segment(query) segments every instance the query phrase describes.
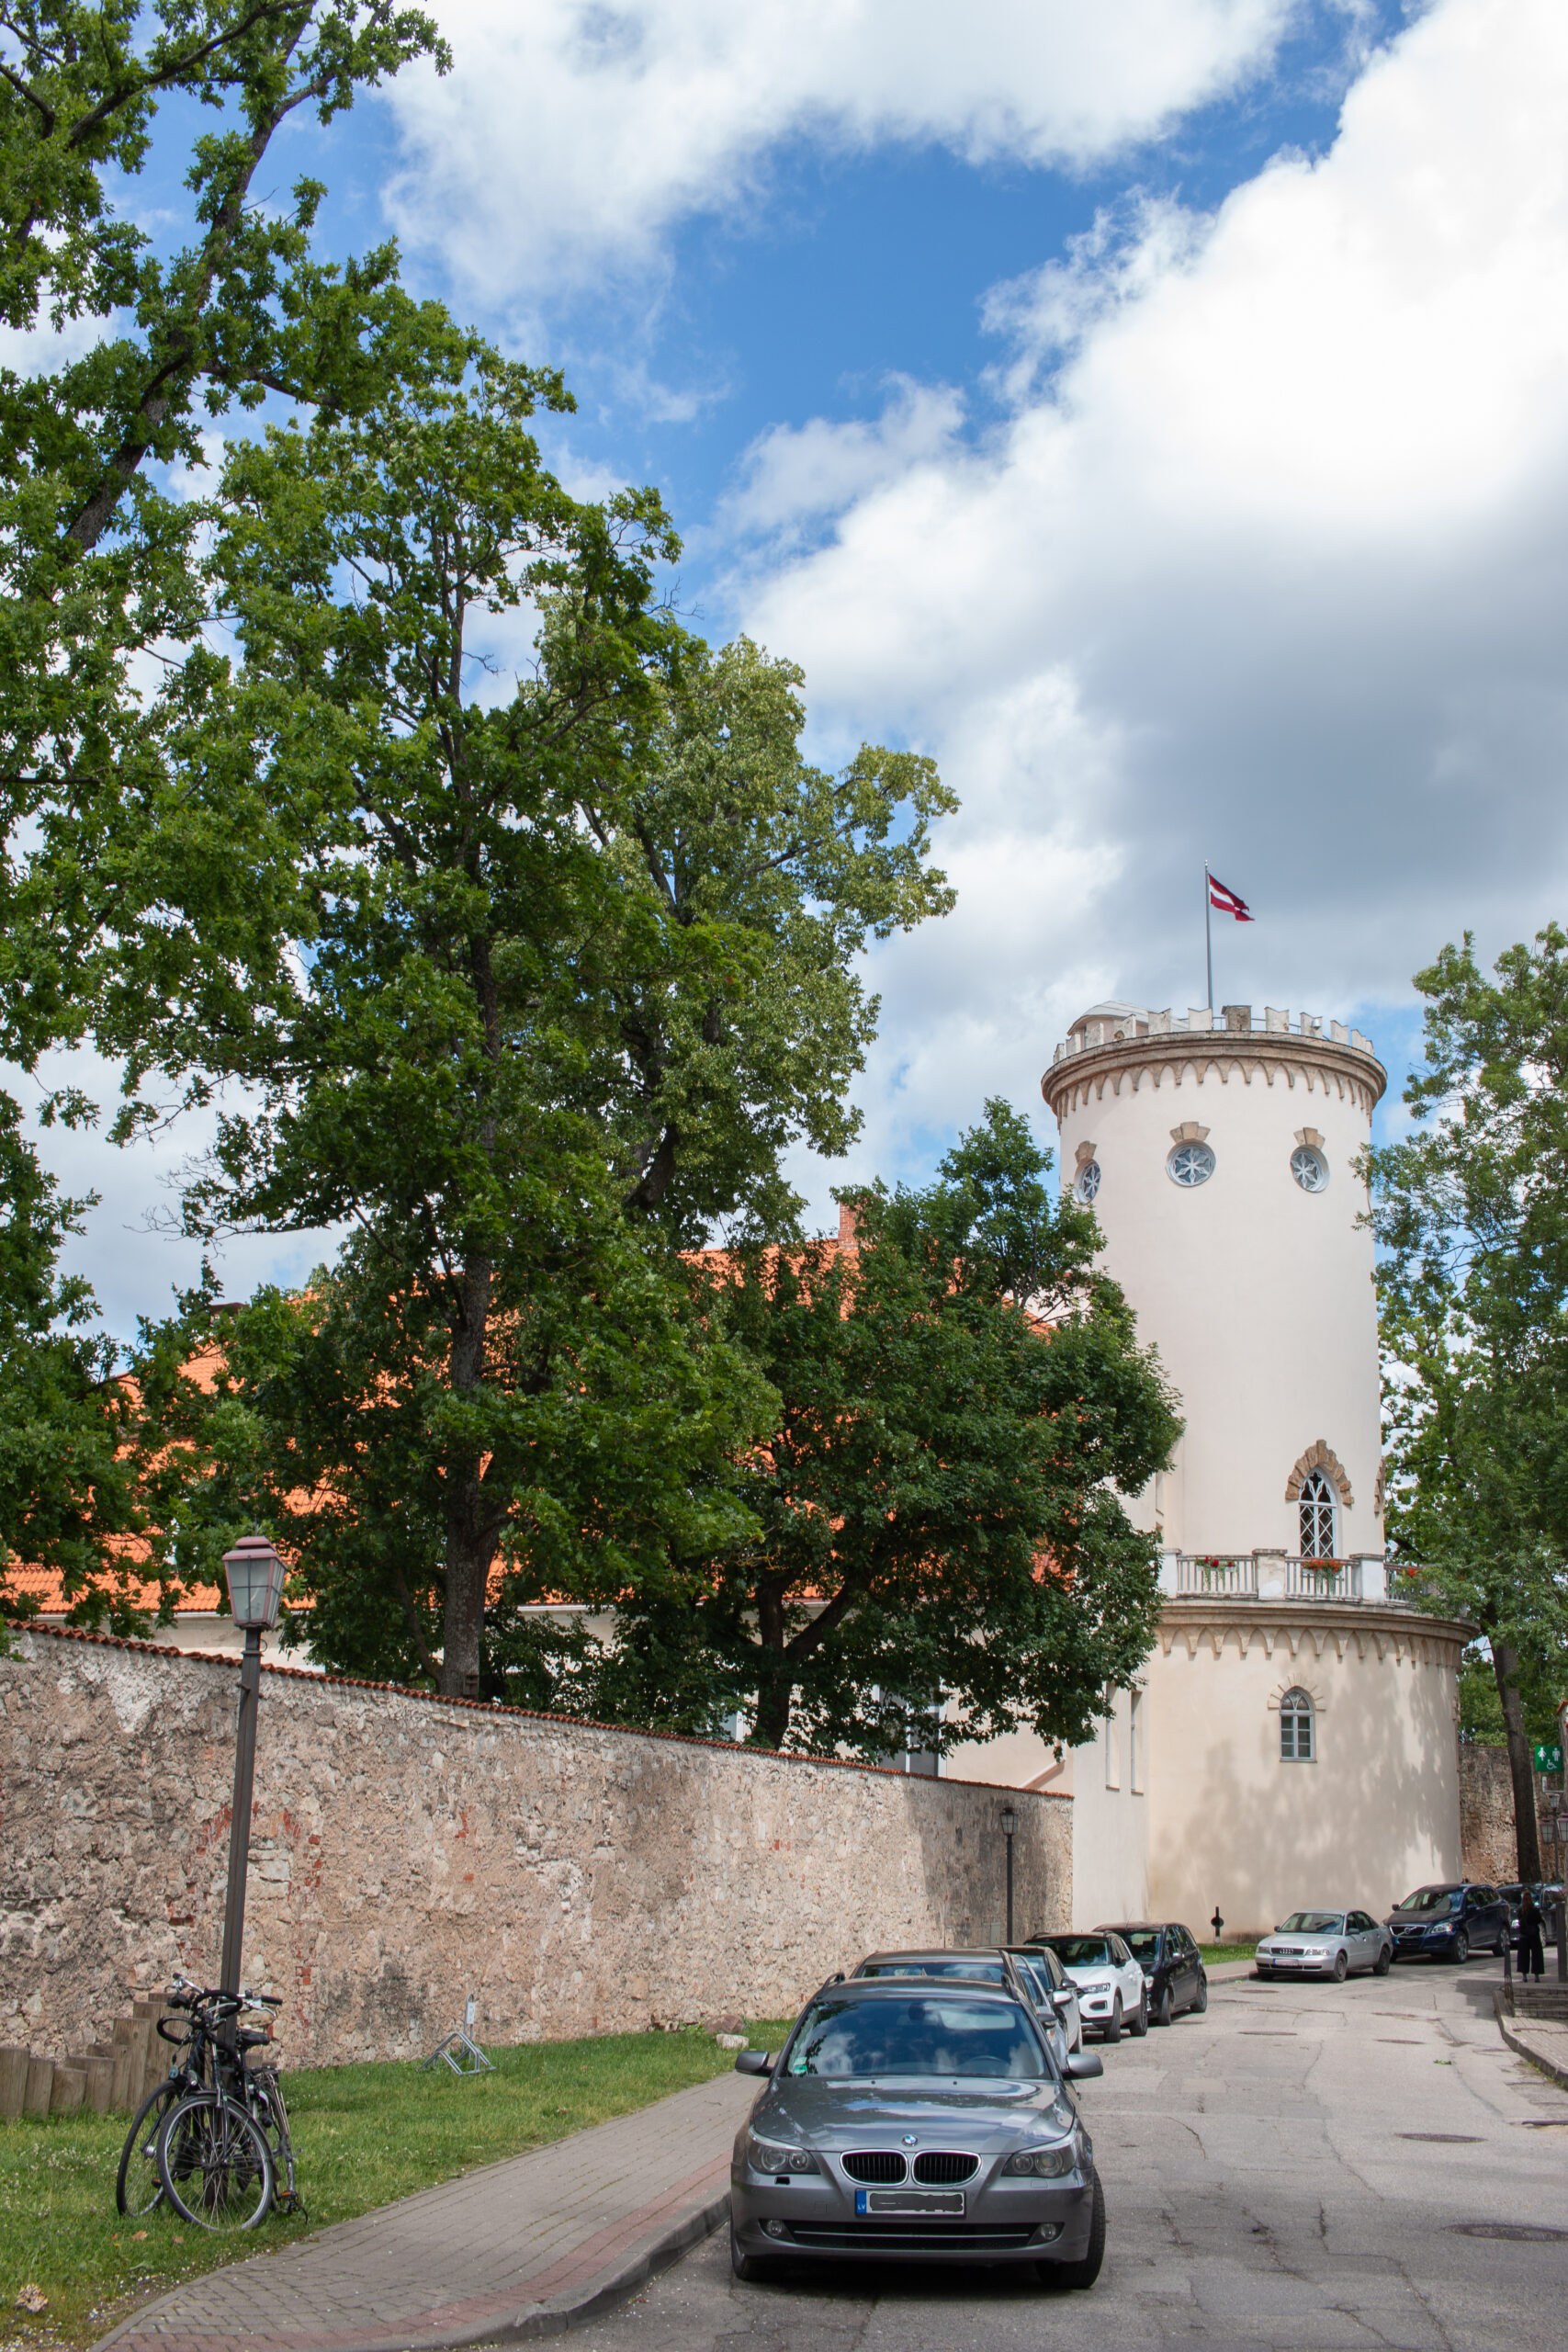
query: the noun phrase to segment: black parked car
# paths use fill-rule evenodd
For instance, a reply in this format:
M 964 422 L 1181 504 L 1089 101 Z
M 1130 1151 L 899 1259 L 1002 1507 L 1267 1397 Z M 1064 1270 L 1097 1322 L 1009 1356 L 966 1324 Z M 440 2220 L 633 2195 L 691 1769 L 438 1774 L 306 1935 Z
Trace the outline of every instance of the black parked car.
M 1484 1950 L 1500 1955 L 1510 1932 L 1509 1907 L 1496 1887 L 1472 1883 L 1446 1883 L 1419 1887 L 1390 1914 L 1386 1922 L 1393 1936 L 1395 1960 L 1427 1957 L 1463 1963 L 1473 1951 Z
M 1111 1923 L 1112 1928 L 1142 1967 L 1147 1985 L 1148 2015 L 1153 2025 L 1167 2026 L 1177 2011 L 1189 2008 L 1201 2015 L 1207 2007 L 1207 1978 L 1197 1943 L 1184 1927 L 1174 1923 Z

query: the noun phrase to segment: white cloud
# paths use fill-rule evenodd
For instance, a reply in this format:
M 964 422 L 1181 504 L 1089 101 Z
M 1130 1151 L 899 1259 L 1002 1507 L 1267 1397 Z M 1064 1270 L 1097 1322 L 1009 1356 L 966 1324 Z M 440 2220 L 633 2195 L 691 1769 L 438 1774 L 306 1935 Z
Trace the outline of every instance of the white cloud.
M 438 12 L 457 62 L 445 81 L 427 69 L 402 74 L 388 92 L 410 159 L 392 200 L 402 235 L 500 300 L 618 267 L 638 272 L 658 262 L 666 232 L 686 215 L 755 202 L 778 143 L 801 135 L 852 148 L 889 141 L 940 143 L 975 163 L 1002 157 L 1078 165 L 1147 135 L 1266 64 L 1297 0 L 970 0 L 960 18 L 942 0 L 449 0 Z
M 1187 1004 L 1201 994 L 1201 868 L 1205 857 L 1254 903 L 1258 926 L 1215 938 L 1218 993 L 1328 1010 L 1408 998 L 1408 975 L 1468 922 L 1492 950 L 1562 910 L 1568 876 L 1568 684 L 1561 662 L 1568 534 L 1568 18 L 1557 0 L 1441 0 L 1356 83 L 1326 157 L 1280 159 L 1205 221 L 1158 209 L 1085 245 L 1067 266 L 999 291 L 992 314 L 1011 338 L 1004 424 L 965 442 L 950 418 L 893 462 L 885 425 L 812 426 L 765 443 L 735 502 L 742 516 L 760 480 L 776 560 L 738 550 L 730 594 L 747 628 L 800 662 L 826 738 L 893 732 L 932 751 L 965 801 L 942 846 L 966 894 L 960 913 L 872 959 L 886 1006 L 865 1152 L 889 1166 L 904 1140 L 969 1117 L 987 1090 L 1030 1099 L 1065 1016 L 1095 992 Z M 823 545 L 822 505 L 837 481 L 837 514 Z

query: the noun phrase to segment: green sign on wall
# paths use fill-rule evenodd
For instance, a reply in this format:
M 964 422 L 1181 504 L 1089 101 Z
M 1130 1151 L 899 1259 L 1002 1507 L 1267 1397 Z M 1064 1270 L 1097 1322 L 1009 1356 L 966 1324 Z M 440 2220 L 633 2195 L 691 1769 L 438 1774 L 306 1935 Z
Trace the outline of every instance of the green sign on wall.
M 1561 1773 L 1563 1769 L 1563 1750 L 1560 1744 L 1536 1743 L 1533 1751 L 1535 1768 L 1544 1773 Z

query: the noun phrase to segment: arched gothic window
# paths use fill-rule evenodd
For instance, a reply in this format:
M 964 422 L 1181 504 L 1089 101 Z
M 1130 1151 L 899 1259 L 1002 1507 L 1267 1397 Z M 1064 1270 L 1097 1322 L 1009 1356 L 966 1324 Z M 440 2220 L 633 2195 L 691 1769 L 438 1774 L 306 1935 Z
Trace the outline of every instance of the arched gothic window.
M 1328 1559 L 1335 1557 L 1336 1514 L 1333 1487 L 1321 1469 L 1314 1469 L 1303 1482 L 1299 1498 L 1300 1554 L 1303 1560 Z
M 1298 1687 L 1286 1691 L 1280 1703 L 1281 1760 L 1306 1761 L 1314 1760 L 1314 1713 L 1311 1698 L 1305 1690 Z

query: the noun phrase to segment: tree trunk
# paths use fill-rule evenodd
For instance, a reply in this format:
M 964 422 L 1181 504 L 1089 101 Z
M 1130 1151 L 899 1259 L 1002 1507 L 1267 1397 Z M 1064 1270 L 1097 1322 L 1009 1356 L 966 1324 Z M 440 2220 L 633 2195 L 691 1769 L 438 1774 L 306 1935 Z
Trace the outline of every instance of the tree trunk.
M 479 1697 L 480 1648 L 489 1572 L 495 1552 L 495 1534 L 479 1510 L 479 1484 L 477 1476 L 462 1480 L 448 1507 L 446 1540 L 446 1584 L 440 1688 L 446 1697 Z
M 1526 1732 L 1518 1687 L 1518 1656 L 1512 1646 L 1494 1635 L 1491 1645 L 1494 1667 L 1506 1736 L 1516 1820 L 1517 1872 L 1521 1883 L 1538 1883 L 1542 1877 L 1536 1804 L 1535 1780 L 1531 1749 Z
M 793 1668 L 784 1652 L 785 1616 L 783 1580 L 766 1576 L 759 1580 L 757 1594 L 760 1641 L 757 1710 L 750 1743 L 775 1750 L 783 1748 L 789 1728 L 793 1697 Z
M 485 1493 L 479 1457 L 453 1454 L 446 1462 L 446 1570 L 440 1689 L 446 1696 L 477 1698 L 479 1694 L 480 1647 L 489 1574 L 500 1532 L 500 1522 Z M 455 1396 L 468 1395 L 482 1385 L 493 1270 L 489 1259 L 474 1258 L 463 1266 L 449 1351 L 449 1384 Z

